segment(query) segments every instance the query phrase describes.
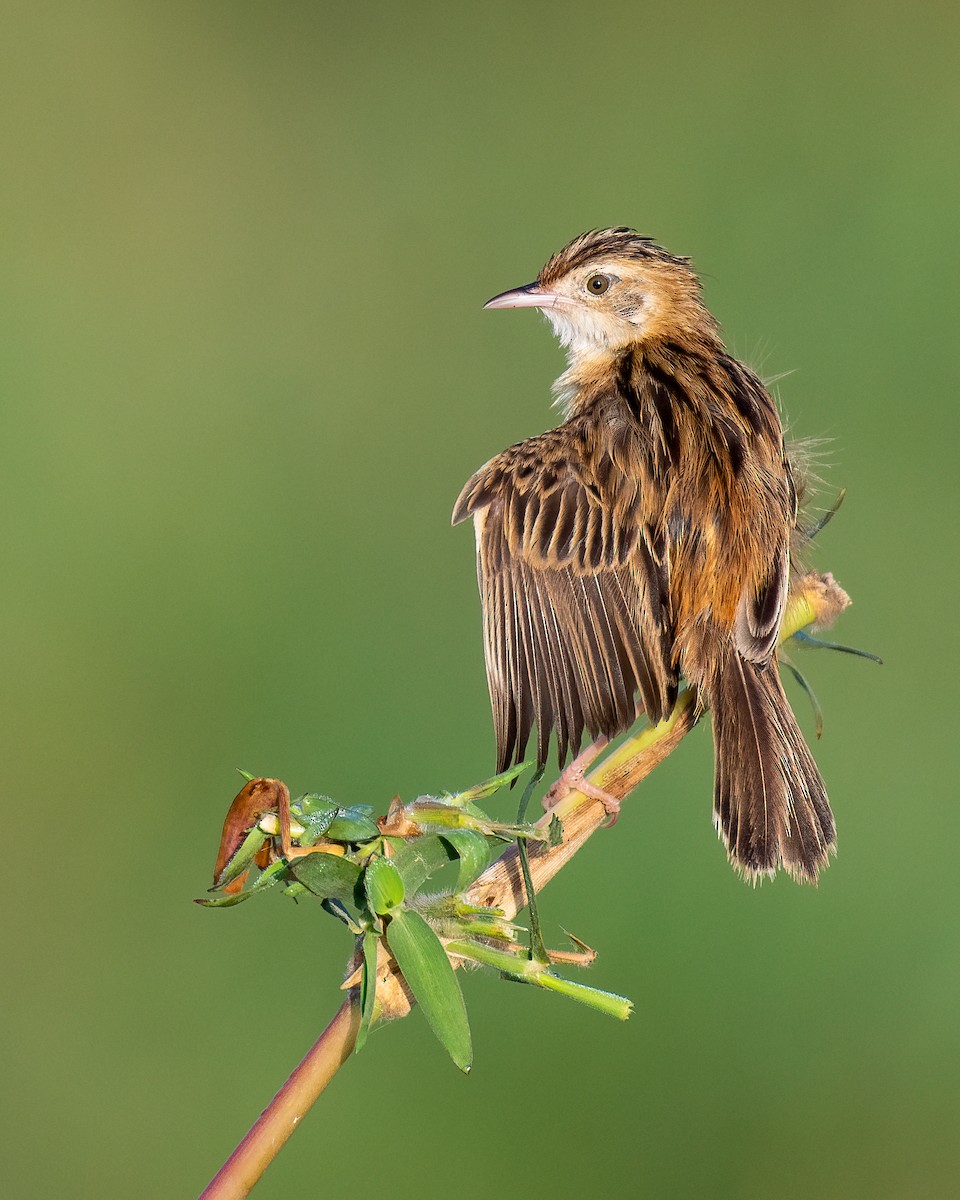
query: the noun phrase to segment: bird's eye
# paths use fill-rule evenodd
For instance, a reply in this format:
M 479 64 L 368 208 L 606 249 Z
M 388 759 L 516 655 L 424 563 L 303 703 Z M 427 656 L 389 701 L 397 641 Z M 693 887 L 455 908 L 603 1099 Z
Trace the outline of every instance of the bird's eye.
M 604 294 L 608 289 L 610 285 L 610 279 L 608 275 L 598 273 L 589 277 L 586 282 L 586 287 L 589 293 L 596 296 Z

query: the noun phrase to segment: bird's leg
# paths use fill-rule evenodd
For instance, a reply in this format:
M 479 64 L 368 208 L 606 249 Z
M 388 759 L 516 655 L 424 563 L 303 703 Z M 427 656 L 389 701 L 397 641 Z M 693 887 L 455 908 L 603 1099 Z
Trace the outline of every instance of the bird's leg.
M 566 767 L 543 799 L 544 810 L 548 811 L 554 807 L 571 792 L 577 791 L 601 803 L 610 818 L 609 825 L 615 824 L 620 810 L 620 800 L 588 781 L 584 775 L 589 768 L 608 746 L 610 739 L 601 736 L 589 745 Z

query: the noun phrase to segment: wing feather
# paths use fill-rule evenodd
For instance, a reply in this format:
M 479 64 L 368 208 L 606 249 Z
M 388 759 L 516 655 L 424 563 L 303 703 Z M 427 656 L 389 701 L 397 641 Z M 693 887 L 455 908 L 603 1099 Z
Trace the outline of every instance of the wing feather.
M 515 446 L 491 461 L 468 481 L 454 509 L 454 523 L 473 515 L 476 523 L 479 583 L 484 613 L 485 657 L 501 769 L 523 757 L 534 723 L 537 727 L 537 758 L 546 761 L 551 733 L 555 733 L 560 763 L 579 746 L 585 729 L 593 736 L 614 736 L 634 723 L 638 700 L 653 721 L 661 718 L 673 706 L 677 685 L 667 568 L 654 552 L 653 520 L 635 484 L 606 457 L 592 472 L 584 449 L 553 431 Z

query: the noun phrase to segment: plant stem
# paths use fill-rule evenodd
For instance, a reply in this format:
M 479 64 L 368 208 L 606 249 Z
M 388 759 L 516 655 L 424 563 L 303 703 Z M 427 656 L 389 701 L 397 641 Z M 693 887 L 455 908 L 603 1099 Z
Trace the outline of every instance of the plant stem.
M 353 1051 L 360 1022 L 358 991 L 354 987 L 340 1010 L 202 1195 L 199 1200 L 239 1200 L 250 1191 L 304 1115 Z M 694 691 L 688 688 L 681 693 L 670 716 L 655 726 L 646 726 L 613 751 L 588 777 L 590 782 L 612 796 L 623 799 L 671 753 L 700 718 Z M 545 828 L 556 815 L 562 823 L 563 835 L 559 846 L 539 842 L 529 845 L 529 875 L 533 892 L 539 892 L 605 822 L 608 814 L 601 803 L 574 790 L 536 823 Z M 829 625 L 850 601 L 830 575 L 810 575 L 797 582 L 783 619 L 781 642 L 811 624 Z M 508 921 L 526 906 L 526 893 L 516 843 L 508 848 L 463 894 L 467 903 L 501 909 Z M 392 1020 L 408 1015 L 414 1001 L 392 958 L 380 946 L 377 971 L 377 1019 Z
M 360 1019 L 357 991 L 353 989 L 331 1022 L 202 1194 L 199 1200 L 239 1200 L 246 1197 L 303 1117 L 343 1063 L 353 1052 Z

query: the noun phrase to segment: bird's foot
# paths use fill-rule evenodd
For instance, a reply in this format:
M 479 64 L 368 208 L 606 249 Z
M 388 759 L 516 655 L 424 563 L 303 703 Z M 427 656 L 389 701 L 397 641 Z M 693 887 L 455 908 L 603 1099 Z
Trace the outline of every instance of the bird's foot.
M 609 743 L 608 739 L 600 738 L 585 749 L 566 767 L 542 800 L 544 811 L 549 811 L 568 795 L 575 791 L 601 803 L 608 815 L 607 827 L 613 827 L 619 815 L 621 800 L 586 779 L 586 771 L 599 756 Z

